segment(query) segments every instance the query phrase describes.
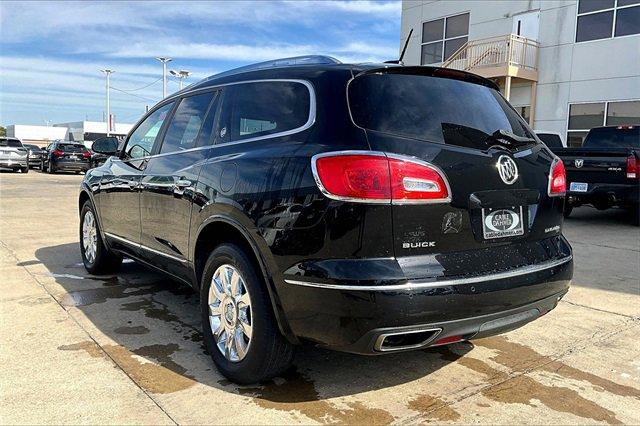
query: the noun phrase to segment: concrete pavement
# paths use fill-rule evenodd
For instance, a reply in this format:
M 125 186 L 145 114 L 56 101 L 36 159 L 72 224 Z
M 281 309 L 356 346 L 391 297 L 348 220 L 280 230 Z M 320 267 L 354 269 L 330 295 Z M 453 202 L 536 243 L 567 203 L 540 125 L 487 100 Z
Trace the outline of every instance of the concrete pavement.
M 77 196 L 81 175 L 47 175 L 32 171 L 29 175 L 0 173 L 0 366 L 0 423 L 270 424 L 299 423 L 401 424 L 426 422 L 583 424 L 588 423 L 640 423 L 640 232 L 622 212 L 579 208 L 565 224 L 565 233 L 575 249 L 576 270 L 573 287 L 557 309 L 528 326 L 505 335 L 449 347 L 378 357 L 363 357 L 307 347 L 300 348 L 292 371 L 264 386 L 239 387 L 228 382 L 217 371 L 202 346 L 196 294 L 189 289 L 128 261 L 117 276 L 90 277 L 82 267 L 78 244 Z

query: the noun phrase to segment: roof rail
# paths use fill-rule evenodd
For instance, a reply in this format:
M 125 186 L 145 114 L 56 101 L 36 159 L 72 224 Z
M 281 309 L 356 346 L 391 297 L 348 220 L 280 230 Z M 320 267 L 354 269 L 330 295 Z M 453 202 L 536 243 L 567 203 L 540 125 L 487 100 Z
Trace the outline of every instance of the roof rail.
M 247 72 L 261 69 L 281 67 L 300 65 L 338 64 L 342 63 L 333 57 L 320 55 L 307 55 L 305 56 L 301 56 L 277 59 L 248 65 L 222 72 L 208 77 L 200 81 L 199 83 L 205 82 L 215 78 Z

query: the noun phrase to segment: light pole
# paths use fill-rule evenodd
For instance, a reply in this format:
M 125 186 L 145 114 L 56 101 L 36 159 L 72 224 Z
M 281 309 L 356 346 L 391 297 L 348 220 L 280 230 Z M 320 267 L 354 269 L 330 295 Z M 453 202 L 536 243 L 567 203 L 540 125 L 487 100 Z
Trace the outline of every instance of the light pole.
M 172 60 L 171 58 L 167 57 L 157 57 L 156 59 L 163 63 L 163 98 L 165 98 L 167 94 L 167 90 L 166 89 L 167 85 L 166 74 L 166 64 Z
M 170 70 L 170 74 L 179 79 L 179 86 L 181 91 L 183 88 L 183 80 L 189 77 L 191 73 L 192 72 L 190 72 L 186 70 Z
M 110 136 L 111 125 L 110 114 L 110 97 L 109 93 L 110 83 L 110 75 L 116 71 L 109 69 L 104 69 L 100 71 L 106 75 L 106 128 L 107 126 L 106 136 Z

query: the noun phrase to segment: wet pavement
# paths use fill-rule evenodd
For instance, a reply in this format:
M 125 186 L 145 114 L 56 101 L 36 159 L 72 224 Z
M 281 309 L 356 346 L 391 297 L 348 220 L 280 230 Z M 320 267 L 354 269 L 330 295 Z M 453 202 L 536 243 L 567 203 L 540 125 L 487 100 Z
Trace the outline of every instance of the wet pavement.
M 29 175 L 0 173 L 0 366 L 0 423 L 172 423 L 189 424 L 344 423 L 353 424 L 426 423 L 544 423 L 549 424 L 640 423 L 640 231 L 622 211 L 599 212 L 589 208 L 579 208 L 565 224 L 565 233 L 575 249 L 576 274 L 570 292 L 554 311 L 521 329 L 508 334 L 449 347 L 375 357 L 349 355 L 306 346 L 299 348 L 292 370 L 264 385 L 240 387 L 228 382 L 216 370 L 202 344 L 197 296 L 192 290 L 131 262 L 125 262 L 117 276 L 89 276 L 82 266 L 78 245 L 77 193 L 81 175 L 47 175 L 32 171 Z

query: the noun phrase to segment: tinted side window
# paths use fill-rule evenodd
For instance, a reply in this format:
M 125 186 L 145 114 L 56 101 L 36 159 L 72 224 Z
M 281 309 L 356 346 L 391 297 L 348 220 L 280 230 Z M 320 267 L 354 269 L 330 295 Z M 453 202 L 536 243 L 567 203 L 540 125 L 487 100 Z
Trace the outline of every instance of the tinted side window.
M 181 100 L 168 126 L 160 152 L 165 153 L 178 151 L 193 148 L 197 146 L 198 138 L 203 128 L 211 102 L 214 96 L 214 92 L 210 92 L 202 94 L 188 97 Z M 202 135 L 208 140 L 210 135 Z M 215 115 L 215 109 L 210 113 Z
M 562 142 L 559 136 L 555 134 L 543 133 L 538 133 L 537 135 L 542 142 L 548 147 L 556 147 L 561 148 L 562 146 Z
M 224 91 L 224 98 L 222 102 L 222 114 L 218 132 L 221 142 L 226 142 L 264 136 L 292 130 L 303 126 L 308 120 L 311 108 L 309 91 L 304 84 L 295 82 L 255 82 L 228 86 Z
M 155 141 L 164 121 L 175 103 L 169 103 L 156 110 L 143 121 L 130 136 L 125 149 L 125 158 L 131 159 L 139 158 L 150 155 Z

